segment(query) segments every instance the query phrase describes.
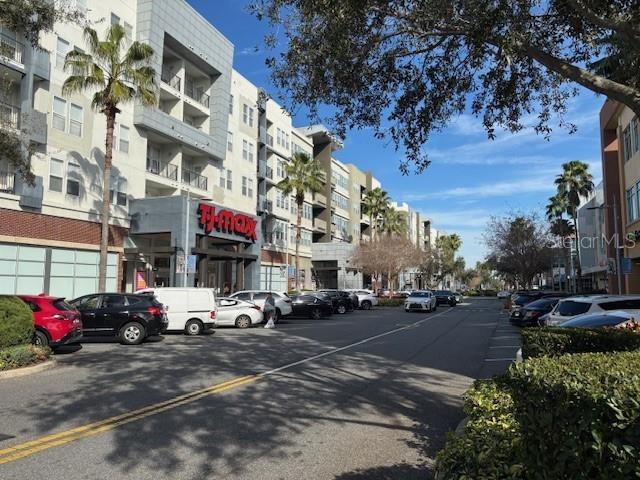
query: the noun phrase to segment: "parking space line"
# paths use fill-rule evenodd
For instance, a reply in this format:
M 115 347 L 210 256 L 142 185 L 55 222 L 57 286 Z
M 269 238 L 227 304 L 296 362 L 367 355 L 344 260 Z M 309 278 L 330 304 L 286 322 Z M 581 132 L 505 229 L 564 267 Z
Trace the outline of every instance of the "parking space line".
M 358 341 L 342 347 L 337 347 L 325 352 L 260 373 L 239 377 L 201 389 L 178 396 L 168 400 L 134 410 L 106 419 L 44 436 L 9 447 L 0 450 L 0 465 L 21 459 L 42 451 L 86 438 L 100 433 L 109 431 L 123 425 L 185 405 L 201 399 L 252 383 L 266 377 L 305 363 L 338 353 L 345 350 L 415 327 L 429 320 L 449 312 L 451 308 L 429 316 L 417 321 Z
M 516 359 L 512 357 L 509 358 L 504 358 L 486 359 L 483 361 L 487 362 L 512 362 Z

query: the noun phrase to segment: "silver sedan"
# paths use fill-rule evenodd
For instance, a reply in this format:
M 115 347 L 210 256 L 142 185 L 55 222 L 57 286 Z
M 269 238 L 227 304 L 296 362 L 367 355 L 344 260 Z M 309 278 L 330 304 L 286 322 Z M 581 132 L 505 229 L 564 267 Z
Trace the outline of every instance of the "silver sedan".
M 253 325 L 263 322 L 263 314 L 262 310 L 259 306 L 252 303 L 235 298 L 230 298 L 222 297 L 216 299 L 217 303 L 217 310 L 215 322 L 216 326 L 235 326 L 239 328 L 247 328 Z

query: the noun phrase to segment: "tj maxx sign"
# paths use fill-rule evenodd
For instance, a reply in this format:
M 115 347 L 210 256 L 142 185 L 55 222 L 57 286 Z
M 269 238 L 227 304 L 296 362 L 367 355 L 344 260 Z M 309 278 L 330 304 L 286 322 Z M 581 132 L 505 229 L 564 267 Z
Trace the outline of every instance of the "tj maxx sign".
M 199 225 L 208 236 L 214 229 L 220 232 L 241 236 L 253 242 L 257 240 L 256 226 L 258 221 L 253 217 L 222 208 L 218 209 L 213 205 L 204 203 L 200 203 L 198 207 Z

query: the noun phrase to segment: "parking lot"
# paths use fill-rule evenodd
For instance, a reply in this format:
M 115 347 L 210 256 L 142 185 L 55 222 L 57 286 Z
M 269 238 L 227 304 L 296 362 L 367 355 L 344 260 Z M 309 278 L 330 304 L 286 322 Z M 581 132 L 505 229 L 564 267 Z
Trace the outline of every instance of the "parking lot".
M 114 341 L 86 341 L 80 349 L 68 347 L 56 356 L 59 366 L 46 372 L 0 382 L 0 477 L 7 479 L 29 478 L 45 458 L 52 478 L 115 478 L 176 478 L 373 478 L 380 473 L 399 476 L 377 478 L 424 478 L 447 432 L 462 418 L 461 395 L 473 380 L 504 369 L 515 355 L 516 335 L 507 331 L 507 321 L 497 301 L 475 299 L 453 308 L 442 308 L 433 314 L 406 313 L 397 307 L 355 312 L 320 320 L 284 319 L 275 330 L 220 328 L 196 338 L 173 333 L 154 338 L 138 346 L 124 346 Z M 6 451 L 17 445 L 21 455 L 13 460 Z M 58 433 L 55 441 L 42 436 Z

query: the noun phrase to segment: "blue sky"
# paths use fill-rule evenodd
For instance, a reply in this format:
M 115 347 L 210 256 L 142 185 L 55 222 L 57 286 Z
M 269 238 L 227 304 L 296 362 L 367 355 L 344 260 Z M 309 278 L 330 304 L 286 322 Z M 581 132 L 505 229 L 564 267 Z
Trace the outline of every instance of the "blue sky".
M 567 118 L 578 126 L 578 132 L 570 135 L 565 130 L 555 129 L 549 142 L 529 128 L 516 134 L 502 133 L 493 141 L 488 140 L 479 120 L 469 115 L 464 115 L 453 121 L 448 129 L 433 137 L 424 147 L 432 159 L 430 167 L 423 174 L 403 176 L 398 169 L 401 156 L 388 142 L 375 139 L 370 130 L 350 132 L 341 151 L 335 153 L 336 158 L 373 172 L 394 200 L 407 202 L 415 209 L 432 218 L 435 228 L 462 235 L 463 243 L 460 253 L 470 267 L 485 256 L 485 247 L 482 241 L 482 233 L 489 217 L 517 210 L 542 212 L 547 199 L 553 192 L 553 180 L 563 162 L 576 159 L 588 162 L 597 183 L 601 177 L 598 120 L 598 112 L 604 99 L 585 90 L 578 97 L 572 100 Z M 244 0 L 187 0 L 235 45 L 234 67 L 256 85 L 263 86 L 277 100 L 285 94 L 272 88 L 264 60 L 268 53 L 262 47 L 266 26 L 247 13 Z M 302 113 L 294 116 L 294 125 L 301 126 L 310 123 Z

